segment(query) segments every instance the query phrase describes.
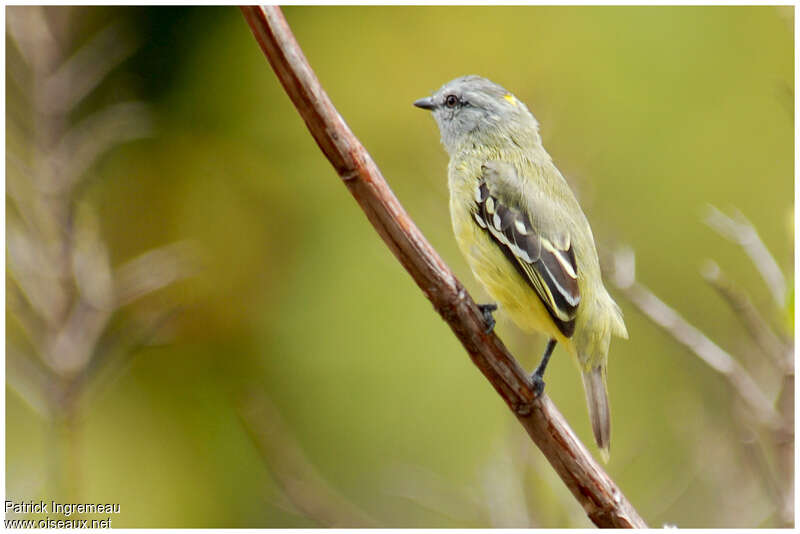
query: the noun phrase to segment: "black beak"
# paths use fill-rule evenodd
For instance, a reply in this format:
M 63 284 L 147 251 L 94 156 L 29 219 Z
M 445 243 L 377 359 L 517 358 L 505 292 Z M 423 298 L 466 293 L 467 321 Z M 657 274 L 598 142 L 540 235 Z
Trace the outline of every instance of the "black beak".
M 419 108 L 427 110 L 432 110 L 436 107 L 432 97 L 428 97 L 417 100 L 412 104 Z

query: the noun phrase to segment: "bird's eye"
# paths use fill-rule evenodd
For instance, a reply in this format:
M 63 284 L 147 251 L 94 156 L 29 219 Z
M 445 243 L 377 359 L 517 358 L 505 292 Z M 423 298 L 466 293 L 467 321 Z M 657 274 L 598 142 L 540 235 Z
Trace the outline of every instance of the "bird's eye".
M 455 95 L 451 94 L 446 96 L 445 101 L 445 105 L 450 108 L 454 108 L 459 102 L 459 98 Z

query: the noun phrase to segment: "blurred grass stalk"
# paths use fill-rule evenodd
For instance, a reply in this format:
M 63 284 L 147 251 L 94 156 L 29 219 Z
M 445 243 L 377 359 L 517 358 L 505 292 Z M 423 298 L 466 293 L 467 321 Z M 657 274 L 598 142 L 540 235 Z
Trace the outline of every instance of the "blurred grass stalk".
M 150 111 L 141 101 L 115 103 L 89 113 L 76 121 L 76 109 L 136 48 L 136 42 L 119 24 L 109 24 L 72 53 L 77 33 L 72 30 L 81 8 L 57 7 L 7 7 L 7 30 L 11 44 L 8 56 L 9 85 L 16 85 L 17 102 L 8 106 L 7 195 L 10 200 L 7 222 L 7 307 L 25 341 L 6 339 L 8 383 L 51 427 L 53 451 L 49 468 L 50 490 L 43 488 L 42 495 L 65 502 L 79 502 L 82 471 L 79 464 L 81 404 L 88 385 L 120 352 L 126 353 L 160 324 L 167 311 L 152 314 L 155 320 L 126 325 L 128 336 L 108 338 L 109 323 L 120 308 L 189 274 L 196 261 L 191 244 L 179 243 L 148 252 L 115 269 L 111 266 L 108 248 L 92 205 L 81 201 L 82 185 L 97 159 L 121 143 L 150 136 L 153 129 Z
M 378 522 L 332 487 L 311 463 L 285 423 L 278 410 L 267 397 L 257 388 L 253 387 L 246 394 L 242 395 L 238 403 L 238 413 L 246 430 L 265 463 L 294 509 L 302 515 L 313 520 L 323 527 L 354 528 L 375 528 L 379 526 Z
M 612 257 L 612 282 L 637 309 L 728 381 L 737 408 L 734 419 L 741 436 L 740 443 L 753 471 L 759 476 L 772 501 L 780 524 L 785 527 L 794 527 L 794 346 L 789 331 L 781 331 L 781 324 L 792 324 L 784 319 L 793 312 L 784 274 L 751 223 L 739 212 L 732 218 L 711 205 L 705 222 L 720 235 L 740 245 L 762 277 L 771 298 L 770 318 L 764 317 L 753 304 L 748 294 L 727 277 L 716 262 L 708 259 L 702 271 L 703 277 L 731 308 L 744 327 L 759 353 L 757 358 L 748 359 L 762 368 L 748 369 L 729 353 L 720 347 L 642 284 L 636 280 L 634 251 L 628 247 L 620 247 Z M 776 376 L 777 394 L 770 397 L 753 376 Z

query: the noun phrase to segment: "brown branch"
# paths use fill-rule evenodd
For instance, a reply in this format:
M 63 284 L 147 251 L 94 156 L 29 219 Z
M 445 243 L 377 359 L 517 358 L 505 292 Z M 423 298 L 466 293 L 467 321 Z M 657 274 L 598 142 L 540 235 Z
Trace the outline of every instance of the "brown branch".
M 279 8 L 275 7 L 243 7 L 242 11 L 255 37 L 280 81 L 318 144 L 379 234 L 458 337 L 473 361 L 501 396 L 596 525 L 606 527 L 646 527 L 645 523 L 617 486 L 593 458 L 546 395 L 535 400 L 527 375 L 495 334 L 486 334 L 483 317 L 471 297 L 417 228 L 394 195 L 372 159 L 338 113 L 313 72 Z

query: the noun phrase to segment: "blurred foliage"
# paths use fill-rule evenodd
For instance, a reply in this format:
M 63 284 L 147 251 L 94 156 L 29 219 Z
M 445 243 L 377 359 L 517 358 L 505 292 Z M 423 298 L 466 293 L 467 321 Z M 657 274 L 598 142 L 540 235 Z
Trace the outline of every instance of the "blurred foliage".
M 80 42 L 113 21 L 135 36 L 140 46 L 83 104 L 82 114 L 127 94 L 149 102 L 156 118 L 155 136 L 120 146 L 94 166 L 80 198 L 94 207 L 114 266 L 157 246 L 183 238 L 197 242 L 206 259 L 199 275 L 147 298 L 144 308 L 168 301 L 181 306 L 163 330 L 89 396 L 81 418 L 79 502 L 119 502 L 122 510 L 113 527 L 307 527 L 321 524 L 286 497 L 283 478 L 264 460 L 239 416 L 240 402 L 253 387 L 269 397 L 308 461 L 335 491 L 387 527 L 470 527 L 508 524 L 513 519 L 539 526 L 589 526 L 585 516 L 411 280 L 377 236 L 317 148 L 235 8 L 94 8 L 75 10 L 69 19 Z M 793 307 L 779 317 L 757 272 L 738 247 L 722 239 L 701 222 L 706 204 L 740 209 L 753 223 L 785 273 L 793 273 L 793 12 L 791 7 L 452 7 L 287 7 L 285 15 L 333 102 L 368 149 L 415 221 L 478 299 L 486 299 L 454 246 L 447 207 L 446 158 L 431 118 L 410 105 L 456 75 L 480 73 L 512 90 L 538 116 L 545 145 L 579 196 L 602 248 L 624 241 L 637 250 L 637 278 L 733 355 L 740 357 L 756 350 L 735 317 L 697 272 L 709 256 L 750 291 L 758 309 L 791 332 Z M 631 340 L 612 342 L 609 383 L 613 414 L 613 446 L 608 471 L 649 524 L 688 527 L 755 527 L 779 524 L 768 491 L 743 464 L 730 393 L 722 379 L 620 299 Z M 52 452 L 45 422 L 9 388 L 6 398 L 6 482 L 8 499 L 49 499 L 47 465 Z M 548 371 L 547 391 L 586 444 L 592 442 L 579 375 L 559 348 Z M 546 340 L 521 334 L 501 320 L 497 330 L 524 365 L 532 369 Z M 25 149 L 25 130 L 11 124 L 24 114 L 15 101 L 25 93 L 7 73 L 7 150 Z M 20 336 L 12 317 L 6 320 L 9 339 Z M 14 43 L 7 39 L 7 62 L 15 61 Z

